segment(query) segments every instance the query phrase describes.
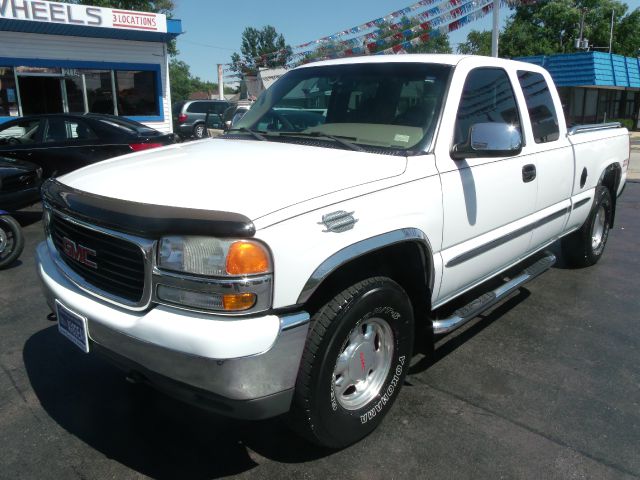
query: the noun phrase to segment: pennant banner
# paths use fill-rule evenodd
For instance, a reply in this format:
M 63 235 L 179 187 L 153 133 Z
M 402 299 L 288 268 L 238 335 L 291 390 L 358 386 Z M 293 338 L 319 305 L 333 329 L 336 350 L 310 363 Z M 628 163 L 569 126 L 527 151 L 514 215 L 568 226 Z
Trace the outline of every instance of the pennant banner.
M 311 61 L 372 54 L 395 54 L 427 42 L 434 37 L 454 31 L 470 23 L 483 17 L 493 10 L 493 0 L 444 0 L 429 9 L 410 17 L 406 15 L 435 3 L 439 0 L 422 0 L 405 8 L 382 17 L 344 31 L 293 47 L 293 49 L 305 48 L 314 45 L 318 48 L 322 48 L 322 43 L 331 42 L 331 48 L 345 47 L 324 57 L 313 58 Z M 391 35 L 380 38 L 382 31 L 378 30 L 344 40 L 337 40 L 342 37 L 383 25 L 399 17 L 404 17 L 401 21 L 384 26 L 392 31 Z M 500 6 L 512 7 L 523 4 L 534 4 L 537 0 L 501 0 Z M 289 63 L 298 59 L 303 60 L 316 50 L 310 49 L 300 52 L 296 52 L 289 56 Z M 283 53 L 283 51 L 276 51 L 254 59 L 264 61 Z M 428 20 L 411 27 L 413 21 Z
M 476 8 L 478 3 L 476 0 L 444 0 L 434 7 L 410 18 L 406 18 L 402 21 L 388 26 L 395 33 L 383 38 L 379 38 L 382 33 L 380 30 L 339 42 L 331 47 L 344 47 L 343 51 L 350 51 L 349 56 L 366 54 L 378 48 L 411 36 L 418 32 L 431 30 L 443 24 Z M 288 57 L 290 62 L 308 56 L 314 49 L 294 53 Z M 254 58 L 256 60 L 266 62 L 271 58 L 283 53 L 285 51 L 277 51 Z M 315 44 L 320 47 L 323 42 L 334 36 L 330 36 L 311 42 L 293 48 L 295 49 Z M 411 28 L 412 19 L 422 20 L 433 17 L 429 22 L 423 22 Z M 420 6 L 425 3 L 435 3 L 436 0 L 424 0 Z M 485 0 L 480 4 L 484 4 L 491 0 Z M 398 11 L 403 13 L 406 8 Z M 419 4 L 413 4 L 409 9 Z M 335 58 L 341 55 L 337 55 L 329 58 Z

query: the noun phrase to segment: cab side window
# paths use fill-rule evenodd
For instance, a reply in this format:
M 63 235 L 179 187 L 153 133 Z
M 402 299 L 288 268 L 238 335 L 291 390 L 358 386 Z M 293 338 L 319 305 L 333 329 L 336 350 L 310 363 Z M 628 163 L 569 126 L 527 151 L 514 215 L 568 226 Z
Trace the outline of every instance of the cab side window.
M 507 73 L 502 68 L 479 68 L 471 71 L 468 75 L 464 85 L 455 125 L 454 144 L 463 144 L 468 142 L 471 126 L 480 123 L 504 123 L 514 126 L 520 131 L 521 129 L 519 113 L 514 93 Z
M 534 139 L 536 143 L 543 143 L 555 141 L 559 139 L 559 131 L 558 120 L 553 100 L 546 81 L 542 74 L 528 71 L 518 71 L 518 79 L 524 93 L 525 98 L 528 111 L 531 121 Z

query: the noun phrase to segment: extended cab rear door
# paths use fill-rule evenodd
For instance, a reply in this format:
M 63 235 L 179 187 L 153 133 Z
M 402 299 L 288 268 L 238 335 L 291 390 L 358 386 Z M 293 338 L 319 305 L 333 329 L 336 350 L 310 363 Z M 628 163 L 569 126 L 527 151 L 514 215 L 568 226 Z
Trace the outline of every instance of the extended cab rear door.
M 532 219 L 535 223 L 529 251 L 534 251 L 553 241 L 563 233 L 570 212 L 572 183 L 574 178 L 574 154 L 566 134 L 565 121 L 559 97 L 549 74 L 542 69 L 521 63 L 522 68 L 517 67 L 518 84 L 523 95 L 526 107 L 522 109 L 524 123 L 525 143 L 522 154 L 528 158 L 527 163 L 535 166 L 538 184 L 535 211 Z
M 444 223 L 441 254 L 444 266 L 439 294 L 433 298 L 434 307 L 516 262 L 529 248 L 532 235 L 532 217 L 535 211 L 538 182 L 536 177 L 529 174 L 527 169 L 533 160 L 522 154 L 506 157 L 486 157 L 453 159 L 451 155 L 454 145 L 468 143 L 471 126 L 482 123 L 505 124 L 522 131 L 522 103 L 516 95 L 519 89 L 515 73 L 503 69 L 504 63 L 480 57 L 462 59 L 456 67 L 450 86 L 447 102 L 436 142 L 435 153 L 442 186 Z

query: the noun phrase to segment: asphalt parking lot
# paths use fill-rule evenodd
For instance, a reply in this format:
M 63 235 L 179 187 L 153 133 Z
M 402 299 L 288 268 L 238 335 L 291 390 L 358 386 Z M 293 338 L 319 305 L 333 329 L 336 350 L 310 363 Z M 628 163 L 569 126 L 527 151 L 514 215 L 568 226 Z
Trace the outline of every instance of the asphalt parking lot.
M 629 183 L 618 205 L 617 221 L 601 263 L 584 270 L 567 270 L 561 263 L 513 295 L 508 301 L 437 344 L 434 357 L 416 356 L 407 384 L 380 429 L 363 441 L 340 452 L 318 449 L 297 438 L 278 419 L 254 423 L 223 419 L 150 390 L 126 384 L 122 373 L 99 358 L 85 355 L 57 332 L 56 325 L 45 320 L 49 310 L 40 292 L 34 265 L 34 248 L 43 236 L 37 207 L 20 215 L 28 242 L 19 264 L 0 273 L 0 479 L 181 478 L 316 478 L 331 479 L 448 478 L 605 479 L 640 478 L 640 204 L 640 182 Z

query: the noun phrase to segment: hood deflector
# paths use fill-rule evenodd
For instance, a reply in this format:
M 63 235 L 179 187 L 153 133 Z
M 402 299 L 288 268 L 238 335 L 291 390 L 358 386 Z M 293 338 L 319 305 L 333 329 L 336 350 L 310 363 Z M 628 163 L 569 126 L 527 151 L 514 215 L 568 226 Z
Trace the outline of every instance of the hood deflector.
M 42 185 L 42 199 L 53 208 L 74 218 L 107 228 L 148 238 L 158 238 L 165 235 L 203 235 L 223 238 L 228 237 L 246 238 L 255 235 L 255 227 L 251 220 L 243 215 L 231 212 L 205 210 L 140 203 L 112 198 L 81 191 L 65 185 L 52 178 Z

